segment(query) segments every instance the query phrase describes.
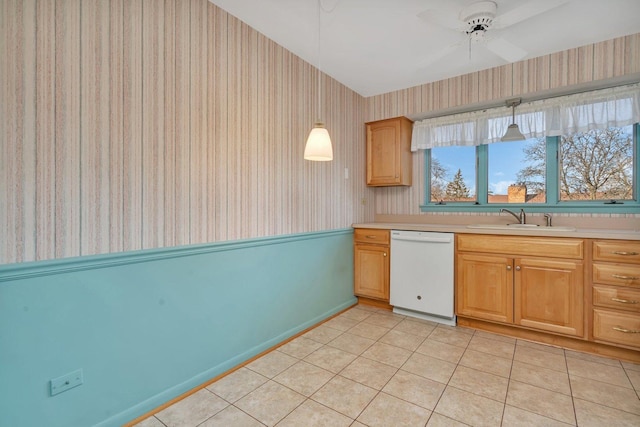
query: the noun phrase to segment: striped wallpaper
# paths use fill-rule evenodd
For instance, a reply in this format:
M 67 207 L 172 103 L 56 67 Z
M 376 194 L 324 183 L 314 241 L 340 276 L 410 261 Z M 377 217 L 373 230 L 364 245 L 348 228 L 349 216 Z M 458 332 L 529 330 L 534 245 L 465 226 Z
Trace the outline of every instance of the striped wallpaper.
M 316 117 L 318 70 L 206 0 L 56 0 L 0 0 L 0 83 L 0 179 L 0 264 L 342 228 L 373 218 L 373 191 L 365 186 L 364 136 L 364 98 L 322 73 L 323 115 L 334 142 L 334 162 L 303 161 L 304 143 Z
M 424 193 L 422 153 L 415 154 L 413 187 L 368 189 L 365 184 L 364 122 L 403 115 L 412 116 L 478 103 L 501 102 L 508 98 L 640 73 L 640 33 L 621 38 L 390 93 L 364 98 L 322 73 L 323 115 L 334 142 L 334 162 L 306 162 L 302 158 L 306 137 L 316 117 L 318 70 L 206 0 L 0 0 L 0 178 L 0 264 L 343 228 L 354 222 L 372 221 L 375 214 L 417 214 Z
M 444 110 L 465 107 L 471 104 L 485 105 L 489 104 L 504 105 L 505 100 L 514 97 L 531 97 L 542 92 L 552 94 L 571 86 L 582 87 L 616 79 L 630 77 L 638 79 L 640 71 L 640 33 L 631 35 L 494 68 L 367 98 L 365 120 L 370 121 L 399 116 L 419 116 Z M 425 182 L 423 152 L 413 153 L 413 187 L 388 187 L 375 189 L 375 215 L 400 215 L 421 214 L 419 205 L 424 202 Z

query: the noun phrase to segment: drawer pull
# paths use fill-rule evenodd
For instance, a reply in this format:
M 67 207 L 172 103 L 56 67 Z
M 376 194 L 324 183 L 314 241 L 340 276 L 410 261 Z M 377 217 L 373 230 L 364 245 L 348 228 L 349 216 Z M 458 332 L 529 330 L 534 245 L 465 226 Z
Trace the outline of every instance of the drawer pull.
M 611 300 L 617 302 L 627 304 L 638 304 L 639 302 L 635 300 L 628 300 L 616 298 L 611 298 Z
M 622 251 L 613 251 L 612 253 L 616 255 L 631 256 L 639 255 L 640 253 L 636 252 Z
M 637 280 L 640 278 L 633 276 L 628 276 L 616 274 L 612 274 L 612 277 L 619 279 L 626 280 Z
M 640 330 L 632 330 L 620 327 L 612 327 L 612 329 L 620 332 L 627 333 L 640 333 Z
M 368 239 L 374 239 L 378 236 L 374 235 L 366 235 L 365 237 Z

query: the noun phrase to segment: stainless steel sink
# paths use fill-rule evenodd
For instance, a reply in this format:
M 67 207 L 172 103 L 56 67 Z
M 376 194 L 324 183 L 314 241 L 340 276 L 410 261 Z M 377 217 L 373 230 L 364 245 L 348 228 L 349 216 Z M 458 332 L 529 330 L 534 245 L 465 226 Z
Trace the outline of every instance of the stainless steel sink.
M 515 223 L 513 224 L 475 224 L 467 225 L 467 228 L 480 229 L 508 230 L 520 229 L 524 229 L 532 231 L 549 232 L 571 232 L 576 230 L 576 227 L 558 226 L 540 226 L 536 224 L 521 224 Z

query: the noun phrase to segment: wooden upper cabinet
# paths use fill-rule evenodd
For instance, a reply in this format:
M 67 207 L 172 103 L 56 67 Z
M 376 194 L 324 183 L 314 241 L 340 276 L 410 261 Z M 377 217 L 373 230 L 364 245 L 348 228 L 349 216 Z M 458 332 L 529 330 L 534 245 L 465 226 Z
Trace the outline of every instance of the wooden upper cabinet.
M 412 157 L 410 149 L 411 143 L 412 121 L 403 116 L 395 118 L 366 123 L 367 163 L 367 186 L 410 186 L 412 182 Z

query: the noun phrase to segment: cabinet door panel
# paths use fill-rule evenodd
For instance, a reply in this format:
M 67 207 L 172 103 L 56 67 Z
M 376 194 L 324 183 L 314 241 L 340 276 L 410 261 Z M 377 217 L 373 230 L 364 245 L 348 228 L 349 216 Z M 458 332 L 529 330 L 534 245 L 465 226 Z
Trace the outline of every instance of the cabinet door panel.
M 558 333 L 581 337 L 584 336 L 583 305 L 583 263 L 574 261 L 566 261 L 530 258 L 515 259 L 515 302 L 514 306 L 515 324 Z
M 413 156 L 410 150 L 412 126 L 413 122 L 405 117 L 398 117 L 372 122 L 366 124 L 367 139 L 366 144 L 367 168 L 367 186 L 410 186 L 412 182 L 412 170 Z
M 399 147 L 396 141 L 400 126 L 396 123 L 389 123 L 383 125 L 371 126 L 369 130 L 368 158 L 369 184 L 393 184 L 399 182 L 399 172 L 400 168 Z
M 389 248 L 385 246 L 366 245 L 362 244 L 356 244 L 354 254 L 355 272 L 354 291 L 355 295 L 385 300 L 389 300 Z
M 457 259 L 456 300 L 456 314 L 507 323 L 513 323 L 513 282 L 512 259 L 507 257 L 466 254 L 458 254 Z

